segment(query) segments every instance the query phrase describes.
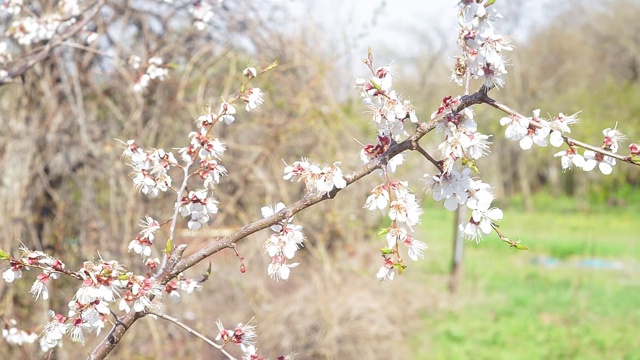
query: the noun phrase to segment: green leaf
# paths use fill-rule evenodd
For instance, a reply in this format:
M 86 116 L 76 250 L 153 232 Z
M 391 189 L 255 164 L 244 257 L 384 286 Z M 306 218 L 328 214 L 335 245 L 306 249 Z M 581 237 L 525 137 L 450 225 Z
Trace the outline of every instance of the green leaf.
M 468 167 L 474 171 L 474 172 L 479 174 L 479 169 L 474 160 L 472 159 L 462 158 L 462 164 Z
M 389 228 L 381 228 L 377 234 L 378 236 L 385 235 L 389 232 Z
M 371 84 L 373 85 L 376 90 L 381 91 L 381 89 L 380 85 L 375 82 L 376 81 L 370 80 Z
M 10 259 L 10 255 L 6 252 L 4 250 L 0 249 L 0 260 L 6 260 Z
M 389 255 L 393 253 L 393 250 L 389 248 L 380 248 L 381 253 L 385 255 Z
M 496 1 L 497 0 L 488 0 L 485 6 L 486 7 L 493 5 Z
M 529 249 L 525 246 L 521 244 L 516 244 L 512 247 L 514 247 L 519 250 L 527 250 Z
M 165 252 L 168 256 L 169 255 L 172 253 L 173 247 L 173 243 L 171 238 L 168 238 L 165 248 Z
M 209 262 L 209 265 L 206 271 L 203 275 L 202 280 L 199 282 L 202 283 L 208 280 L 211 274 L 212 270 L 211 262 Z
M 275 61 L 268 66 L 268 67 L 264 69 L 264 71 L 268 71 L 271 70 L 279 65 L 279 63 L 277 60 Z
M 404 271 L 406 270 L 407 266 L 400 263 L 396 263 L 393 265 L 397 270 L 399 275 L 403 275 Z

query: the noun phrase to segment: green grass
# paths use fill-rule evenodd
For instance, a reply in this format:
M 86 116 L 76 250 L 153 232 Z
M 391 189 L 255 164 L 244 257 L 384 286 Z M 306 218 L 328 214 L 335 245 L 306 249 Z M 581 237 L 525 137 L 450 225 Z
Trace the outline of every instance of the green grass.
M 526 213 L 516 204 L 506 209 L 500 228 L 509 238 L 521 240 L 531 250 L 517 251 L 500 242 L 496 236 L 489 237 L 479 244 L 466 242 L 463 284 L 458 294 L 447 298 L 447 305 L 436 312 L 427 309 L 422 315 L 424 331 L 413 338 L 416 359 L 640 359 L 640 337 L 637 332 L 640 321 L 640 247 L 637 243 L 640 232 L 635 227 L 637 209 L 630 205 L 624 208 L 593 207 L 592 212 L 577 212 L 571 199 L 540 195 L 535 198 L 536 212 Z M 423 238 L 430 246 L 426 261 L 409 270 L 445 275 L 449 269 L 453 215 L 438 209 L 435 203 L 426 209 L 422 225 Z M 622 263 L 622 268 L 592 268 L 577 266 L 584 259 L 599 259 L 607 264 Z M 546 259 L 554 259 L 556 265 L 548 268 L 539 263 Z

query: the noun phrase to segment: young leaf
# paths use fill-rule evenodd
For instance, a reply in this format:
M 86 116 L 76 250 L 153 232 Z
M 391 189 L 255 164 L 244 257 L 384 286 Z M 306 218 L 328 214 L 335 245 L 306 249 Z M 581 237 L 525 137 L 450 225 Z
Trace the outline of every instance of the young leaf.
M 173 248 L 172 239 L 170 238 L 168 238 L 165 249 L 165 253 L 168 255 L 170 255 L 172 252 Z

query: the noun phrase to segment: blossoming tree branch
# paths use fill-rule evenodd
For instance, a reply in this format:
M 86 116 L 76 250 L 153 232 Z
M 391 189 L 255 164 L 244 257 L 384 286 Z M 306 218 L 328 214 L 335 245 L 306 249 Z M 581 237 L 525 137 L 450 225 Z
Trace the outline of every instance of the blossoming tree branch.
M 25 270 L 37 270 L 39 274 L 30 291 L 35 300 L 48 299 L 50 283 L 63 276 L 76 280 L 79 288 L 69 300 L 67 309 L 50 309 L 50 320 L 39 333 L 22 330 L 14 322 L 5 326 L 3 336 L 9 343 L 22 345 L 38 341 L 43 352 L 51 352 L 66 339 L 83 344 L 87 332 L 104 337 L 88 358 L 101 360 L 109 354 L 137 321 L 150 315 L 170 322 L 203 340 L 232 359 L 226 347 L 236 345 L 243 351 L 243 359 L 262 359 L 255 345 L 256 326 L 248 322 L 229 327 L 217 321 L 217 335 L 213 340 L 164 313 L 165 299 L 179 300 L 182 292 L 189 294 L 200 289 L 212 271 L 190 278 L 186 271 L 213 254 L 226 249 L 235 253 L 243 273 L 246 265 L 235 244 L 264 229 L 264 252 L 272 260 L 265 271 L 276 281 L 289 279 L 300 264 L 294 261 L 297 250 L 304 246 L 305 236 L 295 217 L 297 213 L 335 196 L 357 181 L 371 174 L 379 179 L 370 196 L 362 201 L 364 210 L 382 212 L 390 225 L 380 230 L 381 242 L 379 270 L 375 275 L 379 281 L 390 281 L 407 269 L 406 260 L 416 261 L 425 257 L 426 243 L 415 237 L 413 227 L 420 221 L 421 209 L 415 185 L 394 175 L 397 167 L 402 166 L 405 154 L 413 151 L 423 157 L 431 170 L 424 174 L 425 183 L 416 185 L 452 211 L 463 205 L 471 210 L 471 216 L 458 227 L 466 238 L 478 242 L 493 231 L 512 248 L 527 249 L 498 230 L 497 222 L 503 218 L 503 210 L 493 206 L 492 186 L 480 179 L 477 160 L 490 154 L 491 135 L 479 133 L 472 107 L 483 104 L 496 108 L 506 115 L 498 120 L 505 128 L 505 137 L 518 143 L 523 150 L 550 144 L 560 149 L 554 156 L 559 158 L 561 169 L 591 171 L 597 167 L 603 174 L 610 174 L 617 161 L 640 165 L 640 147 L 632 143 L 624 153 L 619 144 L 626 138 L 616 124 L 603 130 L 602 145 L 591 145 L 570 137 L 571 126 L 578 122 L 577 114 L 542 118 L 538 109 L 530 116 L 525 116 L 488 96 L 492 89 L 505 86 L 505 52 L 513 50 L 509 38 L 498 33 L 493 25 L 499 18 L 493 0 L 464 0 L 457 3 L 460 53 L 456 60 L 451 79 L 465 89 L 461 96 L 445 96 L 440 107 L 427 120 L 419 118 L 412 103 L 403 99 L 393 88 L 393 74 L 390 66 L 375 66 L 372 50 L 363 60 L 369 74 L 355 82 L 368 114 L 374 136 L 359 152 L 364 166 L 346 171 L 338 160 L 322 163 L 306 159 L 286 159 L 282 180 L 300 183 L 306 194 L 294 203 L 265 204 L 252 222 L 246 224 L 229 235 L 215 239 L 192 255 L 184 256 L 186 245 L 176 243 L 176 229 L 183 226 L 195 231 L 205 227 L 218 212 L 217 185 L 228 172 L 223 160 L 227 148 L 217 129 L 233 125 L 241 110 L 256 112 L 265 100 L 263 90 L 251 84 L 277 66 L 275 62 L 262 68 L 248 67 L 243 72 L 244 80 L 236 92 L 207 107 L 176 152 L 154 147 L 145 147 L 134 140 L 120 141 L 124 149 L 122 156 L 132 169 L 133 186 L 144 196 L 152 198 L 167 192 L 176 195 L 173 209 L 159 209 L 140 220 L 141 231 L 128 245 L 129 251 L 139 256 L 148 271 L 135 274 L 119 259 L 86 260 L 80 269 L 67 269 L 63 260 L 39 250 L 22 246 L 16 255 L 0 250 L 0 257 L 6 265 L 2 276 L 7 283 L 19 280 Z M 96 41 L 100 34 L 89 31 L 87 25 L 105 1 L 89 5 L 71 0 L 59 1 L 55 12 L 37 16 L 20 0 L 10 0 L 1 5 L 3 14 L 12 20 L 0 45 L 0 82 L 7 84 L 15 81 L 56 47 L 73 37 L 84 37 L 86 42 Z M 138 74 L 130 90 L 143 94 L 150 83 L 163 81 L 174 67 L 158 56 L 145 59 L 133 55 L 126 60 L 132 71 Z M 215 5 L 200 1 L 188 8 L 195 28 L 204 29 L 211 18 Z M 421 138 L 430 133 L 442 140 L 436 151 L 430 152 L 420 145 Z M 470 90 L 474 83 L 481 84 L 475 93 Z

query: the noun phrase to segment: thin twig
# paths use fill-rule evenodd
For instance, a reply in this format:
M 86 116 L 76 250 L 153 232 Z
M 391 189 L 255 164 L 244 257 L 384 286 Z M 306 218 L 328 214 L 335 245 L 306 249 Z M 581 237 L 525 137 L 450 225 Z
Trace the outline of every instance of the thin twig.
M 442 161 L 435 160 L 431 155 L 418 144 L 417 143 L 414 149 L 414 150 L 418 151 L 421 154 L 431 162 L 441 173 L 443 172 Z
M 160 311 L 153 310 L 149 312 L 149 313 L 157 316 L 162 319 L 173 323 L 189 333 L 199 338 L 204 341 L 211 346 L 215 348 L 224 354 L 228 359 L 233 360 L 238 360 L 230 354 L 220 345 L 193 329 L 176 318 L 170 316 Z
M 66 41 L 61 43 L 61 45 L 67 46 L 67 47 L 79 49 L 88 52 L 103 56 L 103 57 L 110 58 L 115 58 L 115 56 L 111 54 L 96 49 L 91 47 L 76 43 L 68 41 Z

